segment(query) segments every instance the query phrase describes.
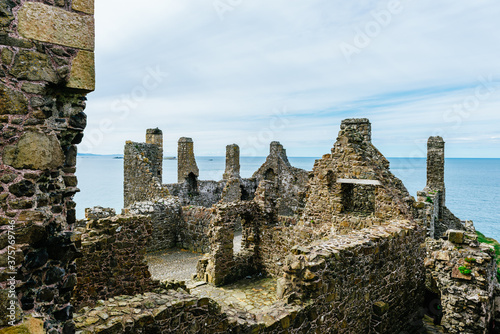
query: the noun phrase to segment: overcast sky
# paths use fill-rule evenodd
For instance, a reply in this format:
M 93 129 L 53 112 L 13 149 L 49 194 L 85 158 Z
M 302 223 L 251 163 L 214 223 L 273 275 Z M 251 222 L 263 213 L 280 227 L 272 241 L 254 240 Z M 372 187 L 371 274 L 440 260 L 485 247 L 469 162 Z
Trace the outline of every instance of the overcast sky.
M 270 141 L 279 140 L 291 156 L 319 157 L 329 152 L 335 141 L 342 118 L 367 117 L 372 121 L 373 143 L 388 157 L 425 156 L 425 143 L 429 135 L 442 135 L 447 143 L 446 152 L 447 157 L 500 157 L 500 3 L 495 0 L 410 0 L 404 1 L 274 0 L 151 0 L 146 3 L 128 0 L 96 1 L 96 91 L 88 96 L 87 108 L 88 122 L 83 143 L 79 147 L 81 153 L 122 154 L 125 140 L 144 141 L 146 128 L 157 127 L 163 130 L 165 155 L 176 155 L 178 137 L 193 137 L 196 155 L 224 155 L 226 144 L 240 144 L 242 155 L 267 156 Z

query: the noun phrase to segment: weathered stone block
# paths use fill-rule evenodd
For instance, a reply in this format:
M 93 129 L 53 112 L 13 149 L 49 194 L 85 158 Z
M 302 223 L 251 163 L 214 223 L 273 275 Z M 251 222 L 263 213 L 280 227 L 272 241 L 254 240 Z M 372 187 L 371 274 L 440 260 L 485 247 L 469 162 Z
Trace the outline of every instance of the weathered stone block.
M 58 83 L 58 76 L 50 61 L 49 57 L 45 54 L 33 51 L 23 50 L 16 55 L 10 74 L 19 79 L 25 79 L 33 81 L 45 81 L 53 83 Z
M 18 168 L 23 168 L 37 170 L 53 169 L 61 166 L 64 162 L 64 156 L 59 142 L 56 136 L 52 134 L 50 135 L 30 131 L 23 134 L 17 144 L 8 146 L 4 149 L 3 162 L 6 164 Z
M 73 61 L 67 87 L 89 91 L 93 91 L 95 88 L 95 76 L 94 53 L 92 52 L 80 50 L 77 55 Z
M 31 2 L 25 2 L 22 6 L 18 13 L 18 25 L 19 33 L 24 37 L 36 40 L 92 51 L 94 50 L 94 18 L 90 15 L 83 15 L 69 12 L 63 9 L 39 3 Z M 76 1 L 80 3 L 85 1 Z M 85 7 L 83 4 L 79 6 Z
M 22 197 L 25 196 L 30 197 L 34 195 L 35 191 L 35 186 L 31 181 L 27 180 L 23 180 L 19 182 L 14 184 L 9 187 L 9 191 L 13 194 L 18 197 Z
M 94 0 L 73 0 L 72 5 L 72 9 L 74 10 L 83 12 L 89 14 L 94 14 Z
M 448 230 L 447 232 L 448 236 L 448 240 L 453 243 L 460 244 L 464 242 L 464 231 L 456 230 Z
M 387 303 L 380 301 L 378 301 L 374 303 L 373 307 L 373 311 L 376 315 L 381 316 L 385 314 L 388 310 L 389 309 L 389 305 Z
M 12 320 L 7 316 L 10 314 L 10 310 L 7 309 L 11 304 L 8 291 L 7 289 L 0 289 L 0 326 L 7 326 L 9 321 Z M 22 316 L 22 312 L 18 304 L 17 300 L 14 301 L 16 302 L 12 304 L 14 308 L 14 317 L 16 321 L 21 320 Z M 0 331 L 0 333 L 10 333 L 4 329 Z M 11 328 L 10 326 L 6 328 Z
M 26 114 L 28 110 L 26 105 L 28 105 L 27 100 L 22 93 L 15 91 L 8 87 L 4 85 L 0 85 L 0 115 L 7 114 Z
M 0 2 L 0 27 L 7 26 L 9 25 L 14 18 L 12 11 L 12 9 L 15 5 L 14 1 L 8 0 L 7 0 L 5 1 Z

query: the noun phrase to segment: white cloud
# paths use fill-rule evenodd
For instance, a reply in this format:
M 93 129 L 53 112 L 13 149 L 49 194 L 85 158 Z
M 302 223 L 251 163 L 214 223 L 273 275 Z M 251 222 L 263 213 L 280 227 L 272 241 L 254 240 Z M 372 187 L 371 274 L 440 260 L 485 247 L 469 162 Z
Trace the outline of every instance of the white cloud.
M 89 96 L 87 110 L 89 122 L 81 149 L 99 153 L 121 153 L 125 139 L 143 140 L 146 127 L 163 128 L 169 154 L 175 154 L 175 141 L 182 136 L 193 136 L 197 155 L 223 154 L 226 144 L 235 142 L 242 145 L 242 154 L 267 155 L 266 137 L 282 141 L 291 156 L 319 156 L 328 152 L 335 139 L 341 118 L 367 116 L 372 120 L 374 141 L 384 154 L 391 156 L 411 155 L 425 147 L 426 136 L 441 132 L 456 156 L 497 156 L 500 131 L 493 125 L 499 122 L 500 90 L 498 82 L 491 86 L 495 89 L 474 108 L 460 112 L 446 111 L 465 101 L 480 83 L 479 77 L 491 77 L 500 82 L 500 44 L 499 27 L 500 5 L 494 0 L 465 1 L 401 1 L 401 9 L 370 38 L 370 42 L 347 62 L 339 46 L 343 43 L 355 44 L 356 35 L 377 23 L 373 13 L 389 10 L 388 2 L 365 1 L 352 3 L 337 0 L 289 1 L 246 0 L 229 2 L 235 5 L 220 18 L 211 1 L 193 0 L 178 1 L 156 0 L 148 3 L 148 11 L 139 10 L 136 3 L 128 0 L 96 2 L 97 91 Z M 155 67 L 169 74 L 153 89 L 145 89 L 144 80 Z M 284 126 L 276 127 L 276 110 L 286 109 Z M 107 119 L 112 122 L 111 130 L 102 130 Z M 129 102 L 125 112 L 116 103 Z

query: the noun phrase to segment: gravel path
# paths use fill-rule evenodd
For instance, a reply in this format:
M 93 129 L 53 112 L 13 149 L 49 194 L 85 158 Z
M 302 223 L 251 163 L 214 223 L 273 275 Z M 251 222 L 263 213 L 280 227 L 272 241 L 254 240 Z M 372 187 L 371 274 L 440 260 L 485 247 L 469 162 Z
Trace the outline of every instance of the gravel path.
M 166 280 L 172 280 L 187 281 L 191 280 L 191 275 L 196 273 L 196 266 L 198 261 L 203 255 L 203 254 L 177 249 L 166 250 L 147 254 L 145 257 L 148 264 L 150 272 L 153 278 L 161 281 Z
M 202 254 L 179 249 L 169 249 L 161 251 L 146 254 L 145 258 L 148 264 L 150 272 L 153 278 L 161 281 L 166 280 L 176 280 L 190 282 L 192 274 L 196 273 L 196 268 L 198 260 L 204 255 Z M 236 255 L 241 249 L 241 243 L 242 239 L 241 232 L 237 232 L 234 237 L 233 250 Z

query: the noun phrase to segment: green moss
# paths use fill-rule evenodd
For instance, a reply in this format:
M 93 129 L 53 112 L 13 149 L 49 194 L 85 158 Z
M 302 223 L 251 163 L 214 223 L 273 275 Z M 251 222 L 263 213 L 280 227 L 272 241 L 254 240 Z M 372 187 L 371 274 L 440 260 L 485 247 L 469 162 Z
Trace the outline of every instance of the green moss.
M 465 266 L 461 266 L 458 268 L 461 274 L 462 273 L 464 275 L 470 275 L 472 271 L 470 270 L 472 269 L 470 269 Z
M 433 202 L 433 200 L 428 196 L 427 196 L 425 201 L 432 204 Z
M 480 243 L 484 243 L 489 244 L 494 246 L 496 263 L 497 263 L 497 271 L 496 276 L 498 281 L 500 282 L 500 269 L 498 268 L 500 265 L 500 243 L 498 243 L 495 239 L 486 237 L 485 235 L 478 231 L 476 231 L 477 237 L 478 235 L 478 240 Z

